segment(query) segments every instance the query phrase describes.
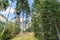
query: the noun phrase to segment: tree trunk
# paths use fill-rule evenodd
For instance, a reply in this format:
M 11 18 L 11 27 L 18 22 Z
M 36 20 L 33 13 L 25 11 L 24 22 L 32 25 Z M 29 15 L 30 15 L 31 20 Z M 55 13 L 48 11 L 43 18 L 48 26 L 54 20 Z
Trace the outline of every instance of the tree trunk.
M 3 29 L 2 33 L 3 35 L 6 28 L 9 16 L 10 10 L 9 11 L 9 12 L 7 16 L 5 24 Z M 11 7 L 10 8 L 11 10 Z
M 16 17 L 15 22 L 13 29 L 13 33 L 12 33 L 14 36 L 15 30 L 17 19 Z
M 43 27 L 41 27 L 42 33 L 42 40 L 44 40 L 44 34 Z
M 39 16 L 40 14 L 41 24 L 38 24 L 41 26 L 42 34 L 42 40 L 46 40 L 44 34 L 44 28 L 42 19 L 42 15 L 40 13 Z
M 22 17 L 22 23 L 21 34 L 23 34 L 24 28 L 24 12 L 23 10 Z
M 1 6 L 3 11 L 3 0 L 2 1 L 2 5 Z
M 54 20 L 56 29 L 59 40 L 60 40 L 60 36 L 59 32 L 56 21 L 55 22 L 55 18 Z
M 26 25 L 25 29 L 28 28 L 28 15 L 26 13 Z
M 16 15 L 17 18 L 16 19 L 18 27 L 20 28 L 20 13 L 18 11 Z
M 9 14 L 8 15 L 5 23 L 2 33 L 3 35 L 6 28 L 8 20 Z
M 6 26 L 8 21 L 9 15 L 11 8 L 12 2 L 10 6 L 10 7 L 6 20 L 2 33 L 2 35 L 3 35 L 6 28 Z

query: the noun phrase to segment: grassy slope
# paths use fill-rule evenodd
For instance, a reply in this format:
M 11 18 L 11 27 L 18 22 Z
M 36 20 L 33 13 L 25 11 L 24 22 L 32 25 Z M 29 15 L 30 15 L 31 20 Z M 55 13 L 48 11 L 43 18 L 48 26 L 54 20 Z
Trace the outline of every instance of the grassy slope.
M 38 40 L 34 37 L 34 33 L 32 33 L 26 32 L 28 33 L 24 33 L 24 35 L 21 35 L 19 34 L 15 37 L 10 40 Z

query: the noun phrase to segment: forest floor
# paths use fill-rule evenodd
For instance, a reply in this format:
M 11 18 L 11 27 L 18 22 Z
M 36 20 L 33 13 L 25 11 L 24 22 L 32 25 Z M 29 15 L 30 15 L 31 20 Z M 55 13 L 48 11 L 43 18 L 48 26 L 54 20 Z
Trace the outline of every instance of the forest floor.
M 19 34 L 15 37 L 10 40 L 39 40 L 34 37 L 34 33 L 32 32 L 27 32 L 23 34 Z

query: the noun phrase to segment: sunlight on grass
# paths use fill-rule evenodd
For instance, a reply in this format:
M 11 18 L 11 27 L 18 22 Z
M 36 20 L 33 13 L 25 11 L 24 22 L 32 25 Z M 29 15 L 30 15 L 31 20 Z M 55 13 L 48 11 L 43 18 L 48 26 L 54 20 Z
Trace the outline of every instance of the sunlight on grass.
M 25 34 L 22 36 L 23 35 L 18 35 L 14 38 L 10 39 L 13 40 L 39 40 L 34 37 L 34 33 L 27 33 Z

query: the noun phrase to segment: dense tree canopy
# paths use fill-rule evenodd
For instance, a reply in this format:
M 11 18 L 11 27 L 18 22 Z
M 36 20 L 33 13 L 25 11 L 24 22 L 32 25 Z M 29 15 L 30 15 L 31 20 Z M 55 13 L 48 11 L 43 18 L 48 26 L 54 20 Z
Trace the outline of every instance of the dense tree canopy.
M 59 26 L 58 25 L 60 23 L 60 21 L 57 21 L 60 20 L 59 18 L 60 18 L 60 15 L 59 14 L 60 12 L 59 11 L 60 11 L 59 7 L 60 8 L 60 2 L 58 2 L 57 0 L 34 0 L 34 4 L 33 5 L 34 8 L 33 8 L 34 10 L 33 11 L 36 12 L 36 15 L 37 17 L 33 17 L 34 18 L 32 22 L 33 22 L 33 25 L 35 27 L 38 27 L 34 29 L 35 30 L 36 34 L 39 33 L 40 34 L 40 31 L 38 32 L 38 28 L 40 28 L 39 25 L 41 25 L 42 28 L 41 29 L 43 29 L 41 30 L 43 32 L 43 35 L 42 36 L 43 36 L 43 40 L 58 40 L 58 37 L 59 37 L 59 29 L 58 30 Z M 38 14 L 39 16 L 37 16 Z M 37 36 L 39 38 L 39 36 Z M 41 20 L 42 20 L 42 21 Z M 40 21 L 41 21 L 41 22 Z M 40 29 L 39 30 L 40 30 Z

